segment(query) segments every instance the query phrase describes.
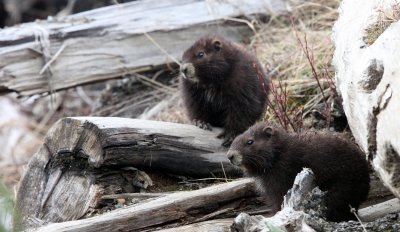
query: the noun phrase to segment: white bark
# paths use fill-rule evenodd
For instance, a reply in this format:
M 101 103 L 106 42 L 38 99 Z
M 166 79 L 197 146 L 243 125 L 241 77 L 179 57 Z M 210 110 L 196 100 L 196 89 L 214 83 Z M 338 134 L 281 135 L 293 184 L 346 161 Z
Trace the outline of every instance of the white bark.
M 350 127 L 357 142 L 366 153 L 369 160 L 373 162 L 373 166 L 383 181 L 396 196 L 400 198 L 400 142 L 399 138 L 400 132 L 399 108 L 400 102 L 400 24 L 399 3 L 395 0 L 367 0 L 363 1 L 343 0 L 340 9 L 340 16 L 334 27 L 333 41 L 336 47 L 333 60 L 337 73 L 336 77 L 338 88 L 343 98 L 343 105 Z
M 360 218 L 363 222 L 368 222 L 373 221 L 386 215 L 390 213 L 396 213 L 400 212 L 400 200 L 396 198 L 390 200 L 374 205 L 361 209 L 357 212 Z
M 282 210 L 276 213 L 273 217 L 267 218 L 260 215 L 253 216 L 243 213 L 236 217 L 233 225 L 238 232 L 269 232 L 271 226 L 276 227 L 283 231 L 293 231 L 312 232 L 314 231 L 310 226 L 303 222 L 304 219 L 307 214 L 297 209 L 310 191 L 316 186 L 314 180 L 315 178 L 313 172 L 309 169 L 306 168 L 297 175 L 292 188 L 288 192 L 283 201 Z

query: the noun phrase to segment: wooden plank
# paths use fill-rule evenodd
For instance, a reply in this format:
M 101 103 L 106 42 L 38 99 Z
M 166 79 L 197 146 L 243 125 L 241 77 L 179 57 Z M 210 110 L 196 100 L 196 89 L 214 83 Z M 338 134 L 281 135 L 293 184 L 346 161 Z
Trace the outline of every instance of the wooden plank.
M 120 118 L 86 117 L 60 119 L 49 131 L 45 138 L 43 145 L 30 161 L 24 177 L 22 178 L 17 196 L 17 206 L 22 216 L 22 223 L 24 228 L 37 226 L 37 221 L 50 222 L 57 222 L 76 219 L 81 217 L 100 200 L 102 195 L 116 194 L 113 192 L 107 192 L 108 186 L 114 186 L 123 193 L 133 188 L 133 179 L 129 179 L 128 175 L 137 178 L 137 174 L 132 174 L 136 169 L 123 167 L 145 168 L 173 174 L 199 177 L 234 176 L 240 173 L 230 163 L 226 156 L 226 148 L 221 146 L 221 140 L 215 137 L 221 131 L 216 128 L 211 131 L 207 131 L 191 125 L 155 121 Z
M 163 64 L 173 62 L 171 58 L 180 59 L 182 52 L 199 37 L 207 33 L 220 33 L 236 41 L 242 40 L 252 35 L 252 31 L 246 23 L 229 20 L 231 18 L 259 14 L 264 15 L 271 11 L 276 12 L 284 10 L 286 0 L 268 0 L 264 1 L 252 0 L 244 2 L 237 0 L 216 1 L 198 0 L 147 0 L 115 5 L 94 10 L 59 19 L 52 19 L 28 23 L 0 30 L 0 93 L 17 92 L 21 95 L 29 95 L 59 90 L 75 86 L 118 77 L 130 73 L 144 71 Z M 170 56 L 161 51 L 144 33 L 151 36 Z

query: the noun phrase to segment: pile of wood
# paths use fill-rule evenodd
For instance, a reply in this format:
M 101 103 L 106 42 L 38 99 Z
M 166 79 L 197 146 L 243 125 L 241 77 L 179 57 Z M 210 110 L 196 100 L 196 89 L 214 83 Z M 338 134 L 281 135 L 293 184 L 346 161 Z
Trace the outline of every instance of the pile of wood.
M 204 177 L 209 176 L 222 176 L 233 177 L 238 175 L 238 171 L 231 165 L 225 155 L 226 149 L 220 146 L 222 141 L 214 138 L 219 131 L 206 131 L 191 125 L 121 118 L 92 118 L 65 118 L 56 123 L 48 133 L 43 145 L 30 162 L 18 193 L 17 202 L 23 228 L 39 227 L 42 223 L 67 221 L 82 218 L 106 199 L 112 199 L 116 201 L 157 197 L 157 199 L 133 205 L 102 215 L 82 220 L 51 225 L 43 228 L 43 231 L 77 230 L 82 231 L 93 231 L 106 228 L 113 230 L 123 229 L 132 230 L 152 227 L 162 224 L 175 223 L 181 220 L 187 222 L 199 222 L 229 213 L 231 217 L 246 206 L 246 201 L 254 201 L 253 181 L 246 179 L 227 183 L 195 191 L 159 194 L 125 194 L 135 189 L 144 189 L 153 182 L 146 174 L 138 169 L 152 169 L 177 175 Z
M 177 177 L 208 178 L 225 182 L 231 178 L 241 175 L 240 170 L 234 169 L 225 157 L 226 149 L 220 146 L 221 140 L 214 138 L 220 130 L 204 131 L 191 125 L 187 125 L 118 118 L 62 118 L 48 132 L 41 147 L 31 160 L 21 181 L 17 197 L 15 223 L 20 229 L 37 228 L 52 223 L 60 222 L 84 225 L 98 219 L 98 227 L 90 226 L 93 231 L 115 225 L 111 230 L 153 229 L 157 226 L 170 226 L 200 222 L 217 218 L 232 218 L 259 200 L 255 197 L 252 180 L 240 180 L 190 192 L 174 193 L 141 193 L 155 182 L 150 173 L 155 170 L 169 176 Z M 20 96 L 53 93 L 60 90 L 110 79 L 131 76 L 141 79 L 140 73 L 157 70 L 178 63 L 182 52 L 195 40 L 206 33 L 217 33 L 227 36 L 236 41 L 244 41 L 255 33 L 251 20 L 257 18 L 265 18 L 269 12 L 277 12 L 285 9 L 284 1 L 250 1 L 245 4 L 238 0 L 220 1 L 155 1 L 139 1 L 107 7 L 65 17 L 57 17 L 7 28 L 0 31 L 0 94 L 15 92 Z M 126 208 L 96 216 L 98 207 L 114 209 L 122 206 Z M 141 114 L 140 118 L 149 118 L 152 114 L 151 110 Z M 43 227 L 48 232 L 54 225 L 54 231 L 59 231 L 58 224 L 50 224 L 51 228 Z M 98 113 L 104 115 L 115 113 L 115 108 Z M 172 97 L 174 92 L 162 86 Z M 146 198 L 160 197 L 153 201 Z M 142 203 L 129 205 L 145 199 Z M 254 211 L 258 207 L 250 207 Z
M 169 103 L 161 102 L 152 109 L 139 115 L 141 119 L 134 119 L 107 117 L 82 117 L 64 118 L 55 123 L 48 132 L 43 143 L 28 165 L 17 195 L 15 223 L 18 229 L 36 229 L 40 231 L 138 231 L 227 231 L 238 214 L 244 212 L 250 214 L 268 214 L 268 209 L 254 191 L 254 182 L 249 179 L 231 180 L 240 176 L 240 171 L 231 165 L 226 156 L 226 148 L 219 146 L 223 142 L 215 137 L 220 130 L 206 131 L 190 125 L 144 120 Z M 138 73 L 157 70 L 161 67 L 177 64 L 183 50 L 204 33 L 216 32 L 237 41 L 243 41 L 254 33 L 252 18 L 264 19 L 270 11 L 278 12 L 284 10 L 286 1 L 244 1 L 233 0 L 221 1 L 191 0 L 167 1 L 149 0 L 116 5 L 62 18 L 55 18 L 8 28 L 0 31 L 0 93 L 16 92 L 21 96 L 50 93 L 68 88 L 110 79 L 131 76 L 141 77 Z M 155 171 L 166 176 L 181 180 L 187 177 L 225 182 L 197 190 L 166 192 L 150 191 L 158 180 L 151 173 Z M 392 198 L 391 194 L 376 181 L 373 185 L 370 199 Z M 391 207 L 384 206 L 384 214 L 398 211 L 399 201 L 390 201 Z M 116 111 L 114 107 L 103 111 L 98 115 L 109 115 Z M 378 217 L 365 213 L 364 217 L 374 221 Z M 169 96 L 177 97 L 171 89 L 164 88 Z

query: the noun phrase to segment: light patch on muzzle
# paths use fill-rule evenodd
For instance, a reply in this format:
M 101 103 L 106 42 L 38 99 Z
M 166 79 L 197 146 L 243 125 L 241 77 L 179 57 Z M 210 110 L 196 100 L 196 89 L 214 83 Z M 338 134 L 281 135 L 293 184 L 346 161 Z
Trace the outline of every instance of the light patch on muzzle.
M 242 162 L 242 157 L 239 151 L 234 149 L 229 149 L 227 153 L 227 156 L 230 161 L 233 165 L 240 166 L 241 166 Z
M 195 68 L 192 63 L 182 63 L 180 67 L 180 72 L 183 78 L 189 80 L 196 82 L 198 81 L 198 79 L 195 72 Z

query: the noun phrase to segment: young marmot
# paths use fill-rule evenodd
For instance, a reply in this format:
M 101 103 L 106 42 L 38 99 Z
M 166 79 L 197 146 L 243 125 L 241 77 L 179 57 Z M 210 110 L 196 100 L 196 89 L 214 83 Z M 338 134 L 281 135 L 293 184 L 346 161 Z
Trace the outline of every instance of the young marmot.
M 222 127 L 224 128 L 223 132 L 217 136 L 224 139 L 223 145 L 228 147 L 236 136 L 244 131 L 259 119 L 265 108 L 268 89 L 268 79 L 261 65 L 255 55 L 245 49 L 241 46 L 222 37 L 215 35 L 209 35 L 199 39 L 189 48 L 184 52 L 180 69 L 181 73 L 180 78 L 180 87 L 184 104 L 190 119 L 194 121 L 197 125 L 205 129 L 211 129 L 211 126 Z
M 254 177 L 262 193 L 272 201 L 274 211 L 278 211 L 285 195 L 292 186 L 296 175 L 305 167 L 311 168 L 315 175 L 316 182 L 320 189 L 327 192 L 326 198 L 327 208 L 327 219 L 336 222 L 355 218 L 350 209 L 349 205 L 357 209 L 367 197 L 369 189 L 369 176 L 368 165 L 360 149 L 356 146 L 340 138 L 322 132 L 314 133 L 291 134 L 278 127 L 271 127 L 271 123 L 261 122 L 251 127 L 245 132 L 237 137 L 233 142 L 228 153 L 228 157 L 233 164 L 242 167 L 248 175 Z

